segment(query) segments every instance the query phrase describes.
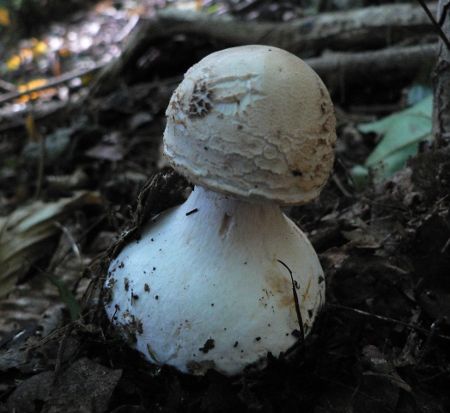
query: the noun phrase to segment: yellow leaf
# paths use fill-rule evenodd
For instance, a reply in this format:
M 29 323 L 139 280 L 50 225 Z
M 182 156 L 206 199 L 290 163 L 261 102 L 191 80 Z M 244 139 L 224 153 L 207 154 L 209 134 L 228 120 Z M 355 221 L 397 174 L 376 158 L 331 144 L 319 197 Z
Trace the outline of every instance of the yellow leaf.
M 16 100 L 19 103 L 25 103 L 31 100 L 34 100 L 40 97 L 47 96 L 47 97 L 55 95 L 57 92 L 57 88 L 50 88 L 42 89 L 37 91 L 33 91 L 33 89 L 39 88 L 47 84 L 47 80 L 42 78 L 40 79 L 35 79 L 23 84 L 18 85 L 18 92 L 25 92 L 29 91 L 31 92 L 20 97 Z
M 10 20 L 9 11 L 6 9 L 2 7 L 0 7 L 0 25 L 5 26 L 9 26 L 10 24 Z
M 31 61 L 33 57 L 33 52 L 32 50 L 28 48 L 23 48 L 25 49 L 21 49 L 18 55 L 14 55 L 10 58 L 7 60 L 6 65 L 9 71 L 14 71 L 18 69 L 21 65 L 22 63 L 27 61 Z
M 44 86 L 47 82 L 47 80 L 42 78 L 40 79 L 35 79 L 28 82 L 24 84 L 20 84 L 18 87 L 18 91 L 20 92 L 24 92 L 28 90 L 31 90 L 38 87 Z
M 33 50 L 34 56 L 40 56 L 44 54 L 48 51 L 48 47 L 46 43 L 35 39 L 34 45 L 33 46 Z
M 9 71 L 13 71 L 18 69 L 20 67 L 21 61 L 20 57 L 17 55 L 15 55 L 13 56 L 7 60 L 6 65 Z

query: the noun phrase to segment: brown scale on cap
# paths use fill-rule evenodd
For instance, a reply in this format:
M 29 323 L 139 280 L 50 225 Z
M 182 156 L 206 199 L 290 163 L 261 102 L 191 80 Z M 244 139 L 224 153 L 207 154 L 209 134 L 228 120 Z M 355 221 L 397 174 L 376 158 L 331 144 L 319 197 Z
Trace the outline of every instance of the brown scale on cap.
M 201 82 L 196 84 L 195 84 L 190 100 L 188 113 L 190 118 L 197 117 L 202 117 L 207 115 L 210 111 L 212 107 L 212 93 L 207 87 L 206 82 Z

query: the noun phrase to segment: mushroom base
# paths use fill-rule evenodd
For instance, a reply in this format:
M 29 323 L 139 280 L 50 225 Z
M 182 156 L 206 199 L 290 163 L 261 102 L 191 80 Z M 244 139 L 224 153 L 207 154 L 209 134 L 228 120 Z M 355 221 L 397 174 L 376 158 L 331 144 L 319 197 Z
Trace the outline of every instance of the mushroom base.
M 281 212 L 278 206 L 268 203 L 249 203 L 207 190 L 197 186 L 185 203 L 160 215 L 144 228 L 141 239 L 128 244 L 110 265 L 106 285 L 110 291 L 111 301 L 105 305 L 108 316 L 128 337 L 136 348 L 152 363 L 171 365 L 183 372 L 203 373 L 211 367 L 227 375 L 239 374 L 245 367 L 265 358 L 269 352 L 276 358 L 296 343 L 300 329 L 293 290 L 295 285 L 305 336 L 309 332 L 324 298 L 325 286 L 323 272 L 313 247 L 297 226 Z

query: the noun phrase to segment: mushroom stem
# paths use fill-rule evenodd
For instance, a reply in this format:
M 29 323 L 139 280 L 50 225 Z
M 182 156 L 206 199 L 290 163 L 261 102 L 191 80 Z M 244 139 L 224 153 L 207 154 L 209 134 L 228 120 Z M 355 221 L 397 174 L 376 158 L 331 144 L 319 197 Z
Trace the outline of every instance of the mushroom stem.
M 213 191 L 197 185 L 181 210 L 197 210 L 194 224 L 199 226 L 199 234 L 204 234 L 204 238 L 211 238 L 220 245 L 220 249 L 224 252 L 224 247 L 231 247 L 234 251 L 237 244 L 241 244 L 243 248 L 242 254 L 248 254 L 251 245 L 259 250 L 269 248 L 263 244 L 270 243 L 270 235 L 273 235 L 275 229 L 286 226 L 285 218 L 278 205 L 270 202 L 263 202 L 245 201 Z M 233 237 L 233 244 L 222 245 L 226 237 Z M 186 219 L 186 224 L 190 227 L 191 223 Z M 255 243 L 260 245 L 252 245 Z
M 305 332 L 309 330 L 324 298 L 323 274 L 317 256 L 307 238 L 293 222 L 283 214 L 278 206 L 269 202 L 246 202 L 197 186 L 185 203 L 161 215 L 145 229 L 140 240 L 128 245 L 111 265 L 110 271 L 115 279 L 114 284 L 120 286 L 128 279 L 128 290 L 119 303 L 120 310 L 111 304 L 106 310 L 117 318 L 117 323 L 125 327 L 129 313 L 134 313 L 133 324 L 142 321 L 143 329 L 136 337 L 136 347 L 153 362 L 172 365 L 183 371 L 198 372 L 213 367 L 227 374 L 235 374 L 248 364 L 261 360 L 270 352 L 276 357 L 296 343 L 299 327 L 290 269 L 293 276 Z M 125 261 L 138 263 L 138 269 L 131 266 L 120 266 Z M 144 294 L 146 284 L 152 293 Z M 132 298 L 139 292 L 139 300 Z

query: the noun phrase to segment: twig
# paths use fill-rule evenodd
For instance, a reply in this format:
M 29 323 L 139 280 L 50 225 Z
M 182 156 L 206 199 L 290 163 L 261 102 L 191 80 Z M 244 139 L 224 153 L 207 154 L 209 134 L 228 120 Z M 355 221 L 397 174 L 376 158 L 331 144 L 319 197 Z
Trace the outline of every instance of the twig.
M 43 185 L 44 179 L 45 166 L 46 156 L 45 137 L 38 133 L 39 153 L 39 157 L 37 167 L 37 174 L 36 187 L 34 196 L 35 200 L 40 198 Z
M 441 28 L 443 26 L 446 19 L 447 13 L 449 11 L 450 7 L 450 3 L 447 3 L 446 5 L 445 3 L 441 11 L 441 15 L 440 15 L 438 23 Z
M 429 352 L 431 348 L 431 345 L 433 341 L 434 337 L 436 337 L 438 328 L 440 327 L 440 324 L 444 321 L 441 319 L 437 320 L 431 324 L 431 329 L 430 333 L 427 338 L 424 345 L 418 360 L 418 365 L 422 364 L 426 356 Z
M 413 324 L 408 323 L 403 321 L 372 313 L 367 312 L 363 310 L 358 309 L 338 304 L 328 303 L 325 305 L 332 308 L 340 309 L 353 312 L 360 315 L 380 320 L 381 321 L 387 322 L 400 325 L 420 332 L 428 336 L 435 333 L 434 332 Z M 435 334 L 435 336 L 450 341 L 450 336 L 445 335 L 441 334 Z
M 66 227 L 62 224 L 56 221 L 54 224 L 56 226 L 64 233 L 68 240 L 70 245 L 71 249 L 79 262 L 80 268 L 80 270 L 83 266 L 82 256 L 81 255 L 80 250 L 76 241 L 74 237 L 67 227 Z
M 436 20 L 431 12 L 428 7 L 424 0 L 418 0 L 419 3 L 431 21 L 438 34 L 442 40 L 445 44 L 448 50 L 450 50 L 450 40 L 448 39 L 441 26 Z
M 437 6 L 437 16 L 439 16 L 439 27 L 446 37 L 446 42 L 443 38 L 440 45 L 437 62 L 434 69 L 433 78 L 434 89 L 433 98 L 433 134 L 435 138 L 436 148 L 448 147 L 450 142 L 450 53 L 450 49 L 448 41 L 450 37 L 450 19 L 449 10 L 450 4 L 448 0 L 439 0 Z
M 302 344 L 305 340 L 305 336 L 302 317 L 297 293 L 296 289 L 296 285 L 294 280 L 292 271 L 282 260 L 278 259 L 277 260 L 278 262 L 287 269 L 291 279 L 295 306 L 296 313 L 302 339 Z
M 66 348 L 67 339 L 72 329 L 68 329 L 64 331 L 60 342 L 58 348 L 55 362 L 54 371 L 53 383 L 55 383 L 58 378 L 61 371 L 61 367 L 64 354 L 64 352 Z
M 85 69 L 71 71 L 57 77 L 49 79 L 47 83 L 43 85 L 33 88 L 28 89 L 25 91 L 17 92 L 13 92 L 1 95 L 0 96 L 0 104 L 6 103 L 16 99 L 22 96 L 54 87 L 60 85 L 69 81 L 75 78 L 87 75 L 96 71 L 104 67 L 107 63 L 96 63 L 93 67 Z
M 335 184 L 345 197 L 350 198 L 352 198 L 352 194 L 346 189 L 339 178 L 337 174 L 332 174 L 332 179 Z
M 23 126 L 25 122 L 26 114 L 31 112 L 29 104 L 26 108 L 20 109 L 16 112 L 17 111 L 11 111 L 2 116 L 0 114 L 0 133 L 16 128 Z M 39 102 L 38 107 L 34 108 L 33 111 L 34 120 L 36 121 L 47 117 L 53 115 L 57 112 L 67 107 L 69 101 L 51 101 L 47 102 Z
M 251 0 L 247 2 L 239 3 L 227 2 L 228 6 L 231 10 L 232 13 L 241 13 L 248 12 L 258 7 L 262 0 Z
M 45 136 L 41 135 L 37 128 L 34 115 L 35 107 L 34 101 L 31 101 L 29 107 L 29 111 L 27 115 L 27 119 L 25 122 L 26 127 L 30 140 L 38 142 L 39 146 L 39 158 L 37 164 L 37 171 L 36 186 L 34 196 L 35 199 L 39 199 L 41 195 L 42 186 L 43 186 L 45 167 L 46 155 Z
M 15 85 L 4 80 L 0 79 L 0 88 L 5 90 L 9 92 L 13 92 L 17 90 L 17 89 Z
M 442 248 L 441 249 L 441 254 L 444 254 L 449 246 L 450 244 L 450 238 L 448 238 L 446 242 Z
M 138 23 L 139 19 L 139 15 L 132 15 L 130 19 L 123 29 L 114 37 L 114 42 L 118 43 L 123 41 L 130 33 Z

